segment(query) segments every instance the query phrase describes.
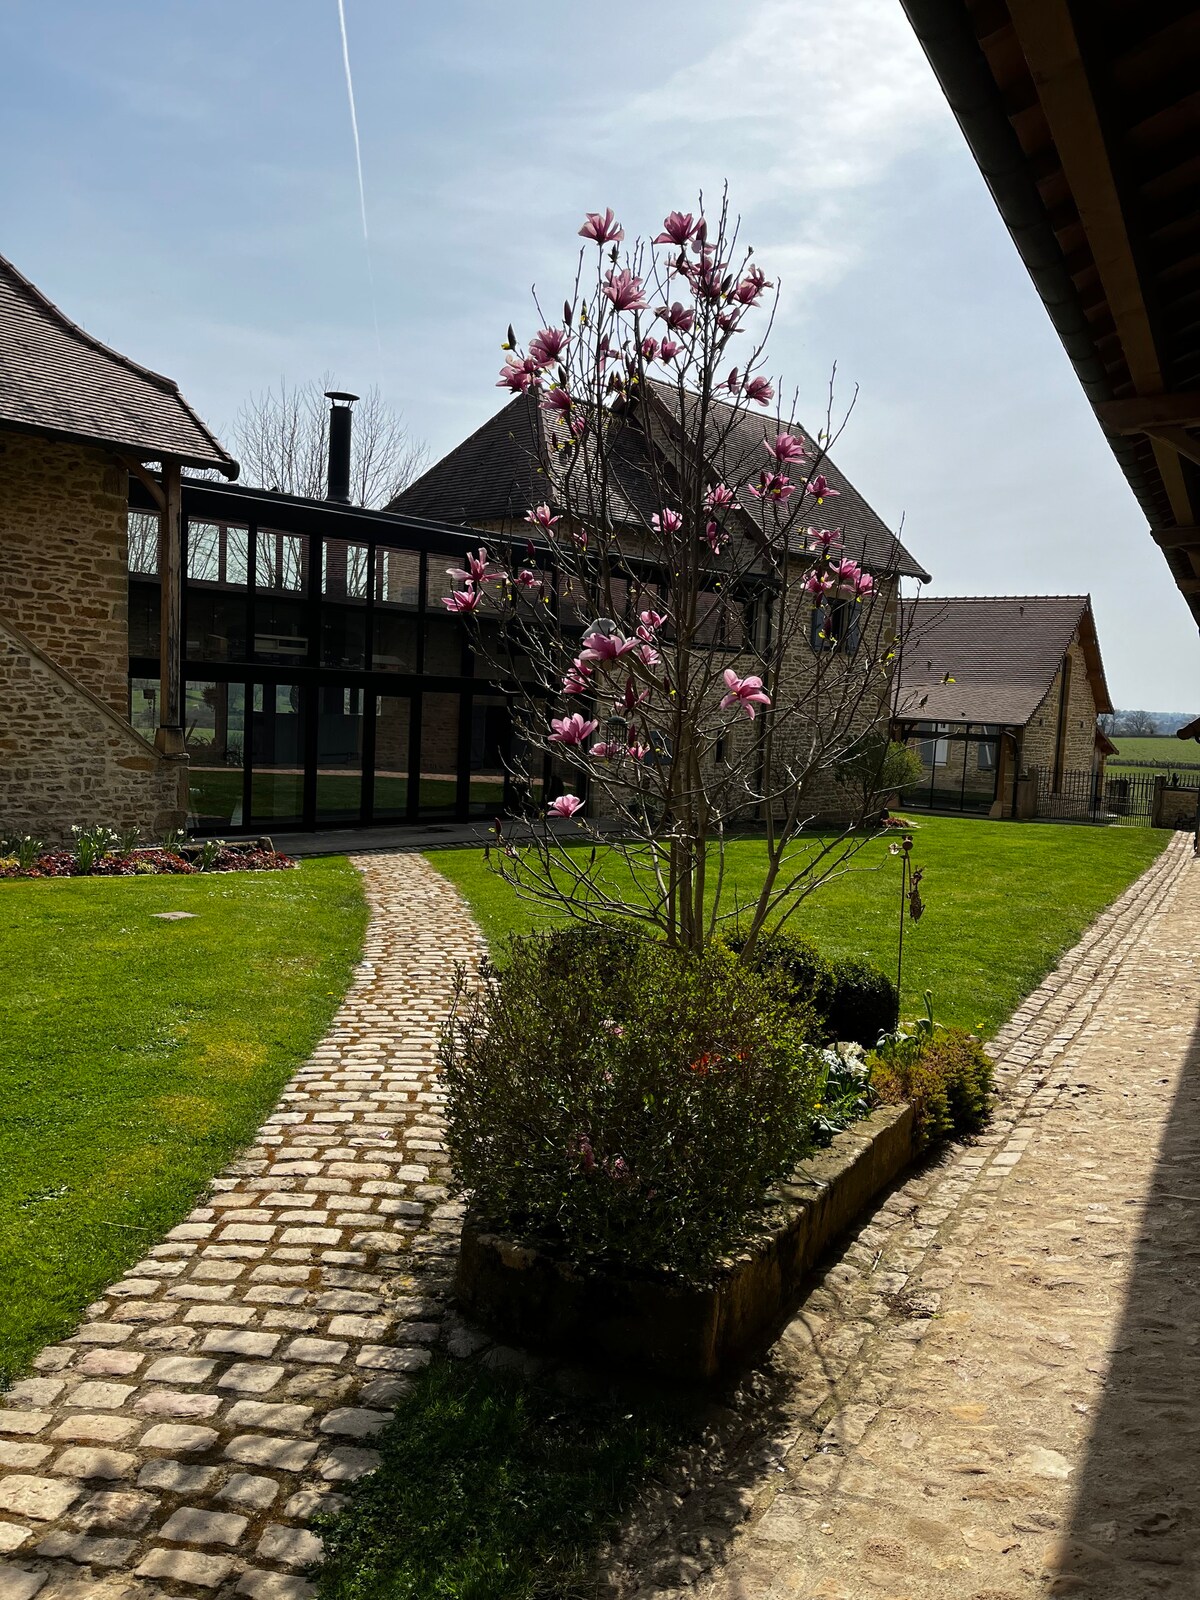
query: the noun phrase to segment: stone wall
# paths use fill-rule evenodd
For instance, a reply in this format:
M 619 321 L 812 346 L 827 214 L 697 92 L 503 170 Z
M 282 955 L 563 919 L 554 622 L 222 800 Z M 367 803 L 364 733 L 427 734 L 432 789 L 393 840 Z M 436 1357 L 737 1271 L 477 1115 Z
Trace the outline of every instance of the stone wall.
M 0 430 L 0 614 L 122 719 L 127 713 L 128 636 L 127 631 L 127 474 L 100 448 Z
M 1085 653 L 1075 639 L 1068 648 L 1071 667 L 1066 716 L 1066 733 L 1063 764 L 1064 771 L 1092 772 L 1096 758 L 1095 733 L 1097 712 L 1092 687 L 1087 675 Z M 1054 768 L 1062 686 L 1062 670 L 1061 666 L 1046 695 L 1025 728 L 1022 745 L 1021 761 L 1022 769 L 1039 768 L 1050 774 Z
M 101 823 L 120 829 L 138 826 L 149 839 L 185 824 L 187 797 L 187 758 L 165 758 L 94 694 L 58 666 L 29 639 L 0 618 L 0 834 L 31 834 L 53 844 L 68 840 L 71 826 Z

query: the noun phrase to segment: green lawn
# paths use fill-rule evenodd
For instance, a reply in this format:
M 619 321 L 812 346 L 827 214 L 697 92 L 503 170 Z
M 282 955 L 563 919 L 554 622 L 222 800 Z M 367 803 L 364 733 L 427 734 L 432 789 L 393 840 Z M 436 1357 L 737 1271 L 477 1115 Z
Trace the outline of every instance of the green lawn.
M 1200 745 L 1193 741 L 1182 741 L 1172 736 L 1140 737 L 1128 737 L 1113 736 L 1113 742 L 1117 747 L 1117 754 L 1108 758 L 1105 769 L 1108 775 L 1120 775 L 1130 762 L 1152 762 L 1163 771 L 1200 765 Z
M 345 989 L 361 946 L 367 916 L 357 874 L 343 857 L 307 861 L 297 871 L 182 877 L 68 879 L 0 882 L 0 1006 L 0 1284 L 0 1376 L 23 1369 L 40 1346 L 63 1335 L 98 1291 L 118 1276 L 185 1214 L 206 1182 L 252 1135 L 288 1078 L 325 1030 Z M 160 922 L 150 914 L 169 909 L 195 912 L 195 920 Z
M 920 923 L 906 925 L 903 1005 L 907 1013 L 919 1009 L 921 992 L 931 988 L 938 1020 L 990 1031 L 998 1026 L 1074 942 L 1089 922 L 1153 861 L 1172 835 L 1165 831 L 925 817 L 915 827 L 914 863 L 926 870 L 921 889 L 927 908 Z M 899 868 L 883 840 L 865 846 L 851 873 L 817 891 L 790 920 L 789 927 L 812 937 L 826 956 L 866 956 L 895 974 Z M 430 851 L 429 860 L 464 893 L 490 942 L 535 925 L 539 909 L 523 901 L 486 866 L 480 849 Z M 762 877 L 762 845 L 744 839 L 729 845 L 727 877 L 745 896 Z

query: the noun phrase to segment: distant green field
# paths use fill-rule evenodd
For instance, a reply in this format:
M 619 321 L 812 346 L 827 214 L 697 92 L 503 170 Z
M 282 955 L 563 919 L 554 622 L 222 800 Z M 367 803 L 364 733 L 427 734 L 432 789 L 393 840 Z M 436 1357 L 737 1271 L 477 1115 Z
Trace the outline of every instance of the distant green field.
M 1117 747 L 1117 754 L 1109 758 L 1106 768 L 1110 774 L 1130 762 L 1153 762 L 1162 770 L 1176 769 L 1192 765 L 1200 765 L 1200 745 L 1192 741 L 1183 741 L 1169 735 L 1153 737 L 1113 737 L 1113 742 Z

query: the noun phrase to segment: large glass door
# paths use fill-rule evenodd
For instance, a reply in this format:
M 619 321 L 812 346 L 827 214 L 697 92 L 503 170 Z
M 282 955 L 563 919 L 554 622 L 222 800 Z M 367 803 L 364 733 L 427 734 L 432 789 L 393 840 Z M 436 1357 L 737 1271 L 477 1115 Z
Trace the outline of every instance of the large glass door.
M 363 793 L 364 711 L 365 691 L 357 687 L 322 687 L 314 691 L 317 711 L 315 795 L 315 820 L 318 826 L 331 823 L 358 823 L 361 819 Z
M 244 816 L 245 684 L 239 683 L 188 680 L 185 690 L 185 746 L 189 759 L 189 825 L 202 832 L 216 834 L 243 826 Z
M 404 821 L 409 813 L 409 794 L 411 711 L 411 698 L 404 695 L 378 695 L 375 699 L 373 819 L 377 821 Z
M 304 822 L 305 726 L 305 689 L 298 684 L 253 684 L 251 694 L 251 824 L 269 829 L 274 824 L 300 824 Z

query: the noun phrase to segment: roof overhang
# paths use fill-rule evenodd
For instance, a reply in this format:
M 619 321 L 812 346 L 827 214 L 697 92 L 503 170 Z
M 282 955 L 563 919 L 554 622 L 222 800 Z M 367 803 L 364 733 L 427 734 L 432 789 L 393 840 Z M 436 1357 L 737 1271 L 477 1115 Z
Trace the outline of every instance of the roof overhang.
M 0 420 L 0 429 L 65 442 L 86 444 L 143 462 L 176 461 L 180 466 L 203 470 L 215 470 L 231 481 L 236 481 L 240 472 L 240 463 L 223 453 L 219 456 L 177 455 L 146 443 L 104 436 L 91 432 L 56 429 L 6 418 Z
M 901 0 L 1007 226 L 1180 590 L 1200 623 L 1200 224 L 1194 199 L 1200 146 L 1200 9 L 1147 0 L 1135 5 L 1060 0 Z

